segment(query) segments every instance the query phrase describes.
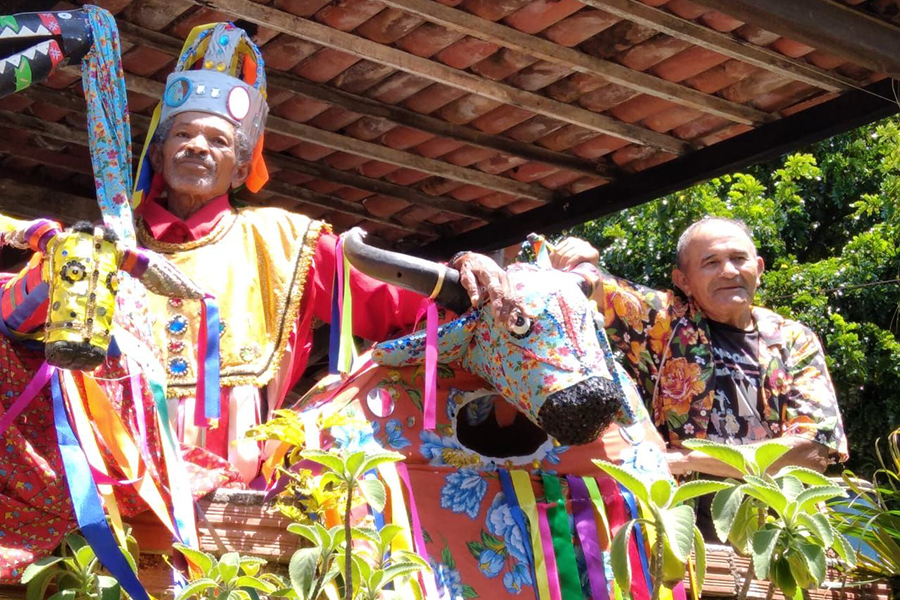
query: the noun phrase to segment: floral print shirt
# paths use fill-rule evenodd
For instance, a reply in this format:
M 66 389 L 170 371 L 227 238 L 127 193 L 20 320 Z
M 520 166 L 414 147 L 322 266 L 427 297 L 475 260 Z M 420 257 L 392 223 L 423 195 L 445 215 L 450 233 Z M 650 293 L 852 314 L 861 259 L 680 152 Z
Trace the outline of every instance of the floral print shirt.
M 594 297 L 603 312 L 609 341 L 620 349 L 650 408 L 655 424 L 672 445 L 680 446 L 683 439 L 706 438 L 715 397 L 713 354 L 708 319 L 694 302 L 685 300 L 670 290 L 653 290 L 605 273 Z M 773 436 L 801 436 L 825 445 L 842 461 L 847 459 L 847 444 L 840 412 L 820 341 L 810 329 L 798 322 L 784 318 L 769 310 L 753 307 L 752 314 L 761 339 L 759 355 L 762 389 L 759 413 Z

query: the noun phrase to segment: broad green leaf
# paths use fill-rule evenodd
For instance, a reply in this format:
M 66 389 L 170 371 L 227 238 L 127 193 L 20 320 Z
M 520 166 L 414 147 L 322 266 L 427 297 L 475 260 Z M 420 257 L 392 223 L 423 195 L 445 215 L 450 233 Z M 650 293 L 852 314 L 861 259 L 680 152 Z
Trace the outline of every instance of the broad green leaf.
M 629 471 L 617 465 L 595 458 L 592 462 L 599 468 L 605 472 L 631 492 L 637 499 L 646 504 L 649 504 L 649 491 L 644 483 Z
M 112 577 L 104 575 L 99 575 L 97 578 L 99 593 L 100 591 L 100 600 L 121 600 L 122 593 L 121 588 L 117 580 Z
M 826 564 L 825 553 L 822 547 L 814 544 L 804 543 L 798 544 L 798 549 L 805 559 L 810 573 L 814 579 L 816 587 L 820 586 L 824 582 L 826 574 Z
M 62 557 L 54 556 L 47 556 L 36 561 L 25 568 L 20 583 L 23 584 L 28 584 L 34 577 L 43 572 L 50 567 L 63 560 Z
M 628 546 L 632 529 L 637 521 L 631 520 L 626 523 L 619 529 L 612 542 L 610 549 L 610 562 L 614 577 L 617 583 L 622 590 L 630 591 L 631 587 L 631 570 L 629 558 Z
M 763 503 L 777 511 L 778 513 L 783 515 L 787 506 L 787 499 L 781 490 L 767 486 L 752 484 L 748 484 L 744 486 L 744 493 L 763 502 Z
M 206 590 L 212 588 L 217 588 L 218 584 L 212 579 L 208 578 L 202 578 L 191 582 L 183 588 L 176 598 L 176 600 L 185 600 L 192 597 L 199 596 Z
M 814 510 L 816 504 L 837 497 L 842 497 L 846 495 L 844 491 L 841 487 L 830 485 L 832 486 L 815 486 L 807 489 L 799 495 L 796 500 L 800 506 L 800 512 L 809 512 Z
M 659 479 L 651 484 L 650 492 L 650 496 L 653 503 L 660 508 L 664 508 L 667 506 L 672 495 L 672 490 L 674 486 L 674 481 L 667 479 Z
M 234 585 L 239 588 L 250 588 L 261 591 L 266 594 L 270 594 L 275 590 L 275 586 L 256 577 L 250 576 L 240 576 L 235 580 Z
M 826 549 L 831 547 L 834 543 L 834 532 L 826 516 L 820 513 L 808 514 L 804 513 L 800 513 L 797 518 L 800 523 L 808 529 L 821 541 Z
M 390 565 L 382 571 L 384 575 L 382 580 L 375 590 L 380 590 L 385 585 L 400 577 L 416 573 L 422 570 L 421 565 L 413 563 L 400 563 Z
M 332 471 L 328 471 L 318 477 L 318 488 L 324 490 L 329 486 L 333 486 L 337 488 L 342 488 L 345 484 L 345 482 L 341 475 Z
M 51 566 L 43 570 L 38 574 L 32 577 L 27 586 L 26 591 L 26 600 L 43 600 L 46 594 L 47 589 L 56 576 L 62 574 L 63 570 L 56 566 Z
M 720 481 L 696 480 L 682 484 L 678 486 L 671 500 L 670 504 L 674 506 L 696 497 L 735 487 L 731 482 Z
M 344 460 L 347 474 L 351 477 L 355 479 L 359 478 L 363 471 L 359 470 L 363 465 L 366 455 L 365 451 L 358 451 L 350 454 Z
M 325 540 L 321 537 L 320 533 L 316 527 L 298 523 L 292 523 L 287 526 L 287 530 L 306 539 L 316 545 L 321 546 L 325 546 Z
M 693 544 L 693 530 L 695 521 L 693 509 L 687 505 L 681 505 L 660 512 L 665 537 L 676 558 L 683 563 L 687 561 Z
M 830 486 L 835 484 L 822 474 L 808 468 L 797 466 L 786 466 L 780 470 L 773 478 L 778 479 L 789 475 L 796 478 L 807 485 L 818 486 Z
M 53 594 L 48 600 L 75 600 L 78 592 L 74 589 L 64 589 Z
M 431 567 L 426 560 L 414 552 L 401 550 L 392 555 L 397 562 L 412 562 L 420 565 L 424 571 L 429 572 L 431 571 Z
M 304 459 L 318 463 L 330 470 L 337 473 L 343 473 L 345 466 L 344 460 L 339 456 L 332 453 L 320 450 L 308 449 L 299 454 Z
M 383 464 L 391 462 L 398 462 L 404 460 L 404 455 L 396 452 L 387 451 L 383 452 L 371 453 L 367 455 L 363 467 L 363 472 L 367 472 L 372 469 L 374 469 Z
M 753 535 L 752 542 L 752 557 L 755 575 L 757 579 L 764 579 L 768 578 L 771 559 L 782 530 L 777 528 L 757 530 Z
M 215 562 L 214 558 L 210 555 L 204 552 L 194 549 L 182 544 L 174 544 L 174 548 L 184 555 L 186 559 L 195 565 L 201 572 L 205 576 L 210 576 Z
M 264 559 L 255 557 L 242 557 L 240 559 L 241 572 L 249 576 L 256 576 L 259 572 L 260 568 L 268 562 Z
M 779 485 L 779 487 L 789 501 L 794 501 L 801 492 L 805 489 L 801 481 L 795 477 L 789 475 L 776 480 Z
M 838 555 L 849 568 L 855 569 L 857 565 L 857 560 L 856 553 L 847 538 L 839 532 L 834 532 L 835 537 L 833 547 L 835 551 Z
M 222 556 L 219 561 L 218 569 L 224 583 L 228 584 L 237 576 L 240 566 L 240 560 L 239 555 L 235 552 L 229 552 Z
M 295 552 L 290 561 L 289 566 L 289 574 L 292 588 L 297 594 L 301 600 L 316 600 L 309 597 L 312 591 L 312 583 L 316 575 L 320 552 L 319 548 L 301 548 Z
M 745 475 L 748 471 L 745 455 L 736 447 L 714 442 L 708 440 L 692 439 L 683 441 L 683 446 L 689 449 L 698 451 L 708 455 L 734 468 Z
M 797 589 L 797 583 L 792 571 L 790 564 L 786 558 L 779 558 L 772 563 L 770 567 L 771 580 L 780 591 L 787 597 L 792 597 Z
M 701 531 L 694 525 L 694 558 L 696 585 L 697 589 L 702 591 L 705 580 L 707 567 L 706 562 L 706 546 Z
M 379 512 L 383 510 L 386 502 L 386 494 L 384 486 L 379 479 L 364 479 L 359 482 L 360 491 L 368 504 L 374 511 Z
M 86 570 L 95 558 L 95 554 L 93 550 L 90 546 L 83 546 L 76 551 L 74 555 L 75 560 L 82 570 Z
M 754 460 L 759 471 L 763 473 L 779 459 L 791 449 L 783 443 L 776 441 L 770 441 L 758 445 L 755 451 Z
M 741 554 L 750 554 L 752 551 L 752 536 L 759 528 L 758 510 L 749 499 L 742 503 L 736 515 L 727 539 Z
M 383 549 L 386 549 L 396 536 L 403 531 L 402 526 L 395 524 L 386 524 L 379 532 L 380 540 L 380 544 Z
M 722 489 L 715 494 L 711 507 L 711 514 L 717 535 L 720 541 L 725 542 L 728 538 L 733 526 L 735 519 L 744 497 L 742 486 L 738 485 L 736 486 Z M 687 483 L 681 487 L 686 487 Z
M 353 540 L 362 539 L 377 545 L 381 544 L 382 539 L 379 534 L 379 531 L 370 527 L 353 527 L 351 530 L 351 537 Z M 398 527 L 397 525 L 391 525 L 391 527 Z
M 71 533 L 66 536 L 65 541 L 66 544 L 70 549 L 73 554 L 83 547 L 88 546 L 87 542 L 82 536 L 77 533 Z

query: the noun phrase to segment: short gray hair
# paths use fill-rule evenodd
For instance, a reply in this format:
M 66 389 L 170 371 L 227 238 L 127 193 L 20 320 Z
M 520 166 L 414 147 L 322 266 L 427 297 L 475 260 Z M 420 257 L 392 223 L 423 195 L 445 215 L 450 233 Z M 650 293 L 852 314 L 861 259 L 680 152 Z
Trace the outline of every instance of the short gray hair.
M 756 249 L 752 234 L 749 228 L 744 221 L 739 219 L 706 215 L 686 228 L 679 238 L 676 247 L 676 266 L 683 271 L 684 263 L 684 255 L 691 239 L 696 232 L 706 225 L 713 224 L 724 224 L 731 225 L 738 228 L 744 233 Z
M 235 149 L 236 163 L 240 165 L 252 160 L 254 148 L 247 134 L 241 129 L 236 127 L 234 135 L 235 141 Z M 151 146 L 163 144 L 169 135 L 174 119 L 170 118 L 164 122 L 159 124 L 150 142 Z

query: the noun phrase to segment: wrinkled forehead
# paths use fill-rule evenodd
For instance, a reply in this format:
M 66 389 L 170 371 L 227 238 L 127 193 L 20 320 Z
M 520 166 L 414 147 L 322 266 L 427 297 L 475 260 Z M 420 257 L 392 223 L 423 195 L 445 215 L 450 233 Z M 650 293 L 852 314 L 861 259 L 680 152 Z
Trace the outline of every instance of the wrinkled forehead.
M 190 111 L 177 114 L 170 119 L 171 125 L 168 134 L 169 139 L 177 130 L 185 130 L 195 133 L 201 132 L 208 136 L 211 135 L 224 135 L 229 139 L 233 139 L 235 134 L 235 127 L 233 123 L 220 116 L 208 113 L 196 111 Z
M 701 260 L 706 256 L 713 254 L 728 253 L 739 251 L 745 252 L 749 256 L 756 256 L 757 252 L 754 242 L 743 229 L 731 223 L 714 221 L 698 227 L 691 235 L 685 248 L 685 252 L 688 262 L 695 260 Z

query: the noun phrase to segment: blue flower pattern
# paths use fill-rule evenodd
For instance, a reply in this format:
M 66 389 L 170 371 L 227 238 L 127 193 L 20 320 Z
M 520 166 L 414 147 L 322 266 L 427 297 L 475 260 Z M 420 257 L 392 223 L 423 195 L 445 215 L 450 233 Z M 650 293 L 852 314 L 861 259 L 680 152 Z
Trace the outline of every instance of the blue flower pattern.
M 459 570 L 441 562 L 430 560 L 429 562 L 433 571 L 439 595 L 442 600 L 465 600 L 462 579 Z
M 399 420 L 400 419 L 390 419 L 385 424 L 385 430 L 387 437 L 387 443 L 394 449 L 399 450 L 411 446 L 411 442 L 407 438 L 403 436 L 403 426 Z
M 494 497 L 486 517 L 487 532 L 483 532 L 480 542 L 469 542 L 470 550 L 477 560 L 479 569 L 487 578 L 496 578 L 503 572 L 503 585 L 510 594 L 518 594 L 526 587 L 532 586 L 532 578 L 528 556 L 529 541 L 525 540 L 523 533 L 513 518 L 502 491 Z
M 448 474 L 445 478 L 445 483 L 441 490 L 441 507 L 458 514 L 463 513 L 473 519 L 477 518 L 482 501 L 487 491 L 488 486 L 481 473 L 472 469 L 460 469 L 459 471 Z

